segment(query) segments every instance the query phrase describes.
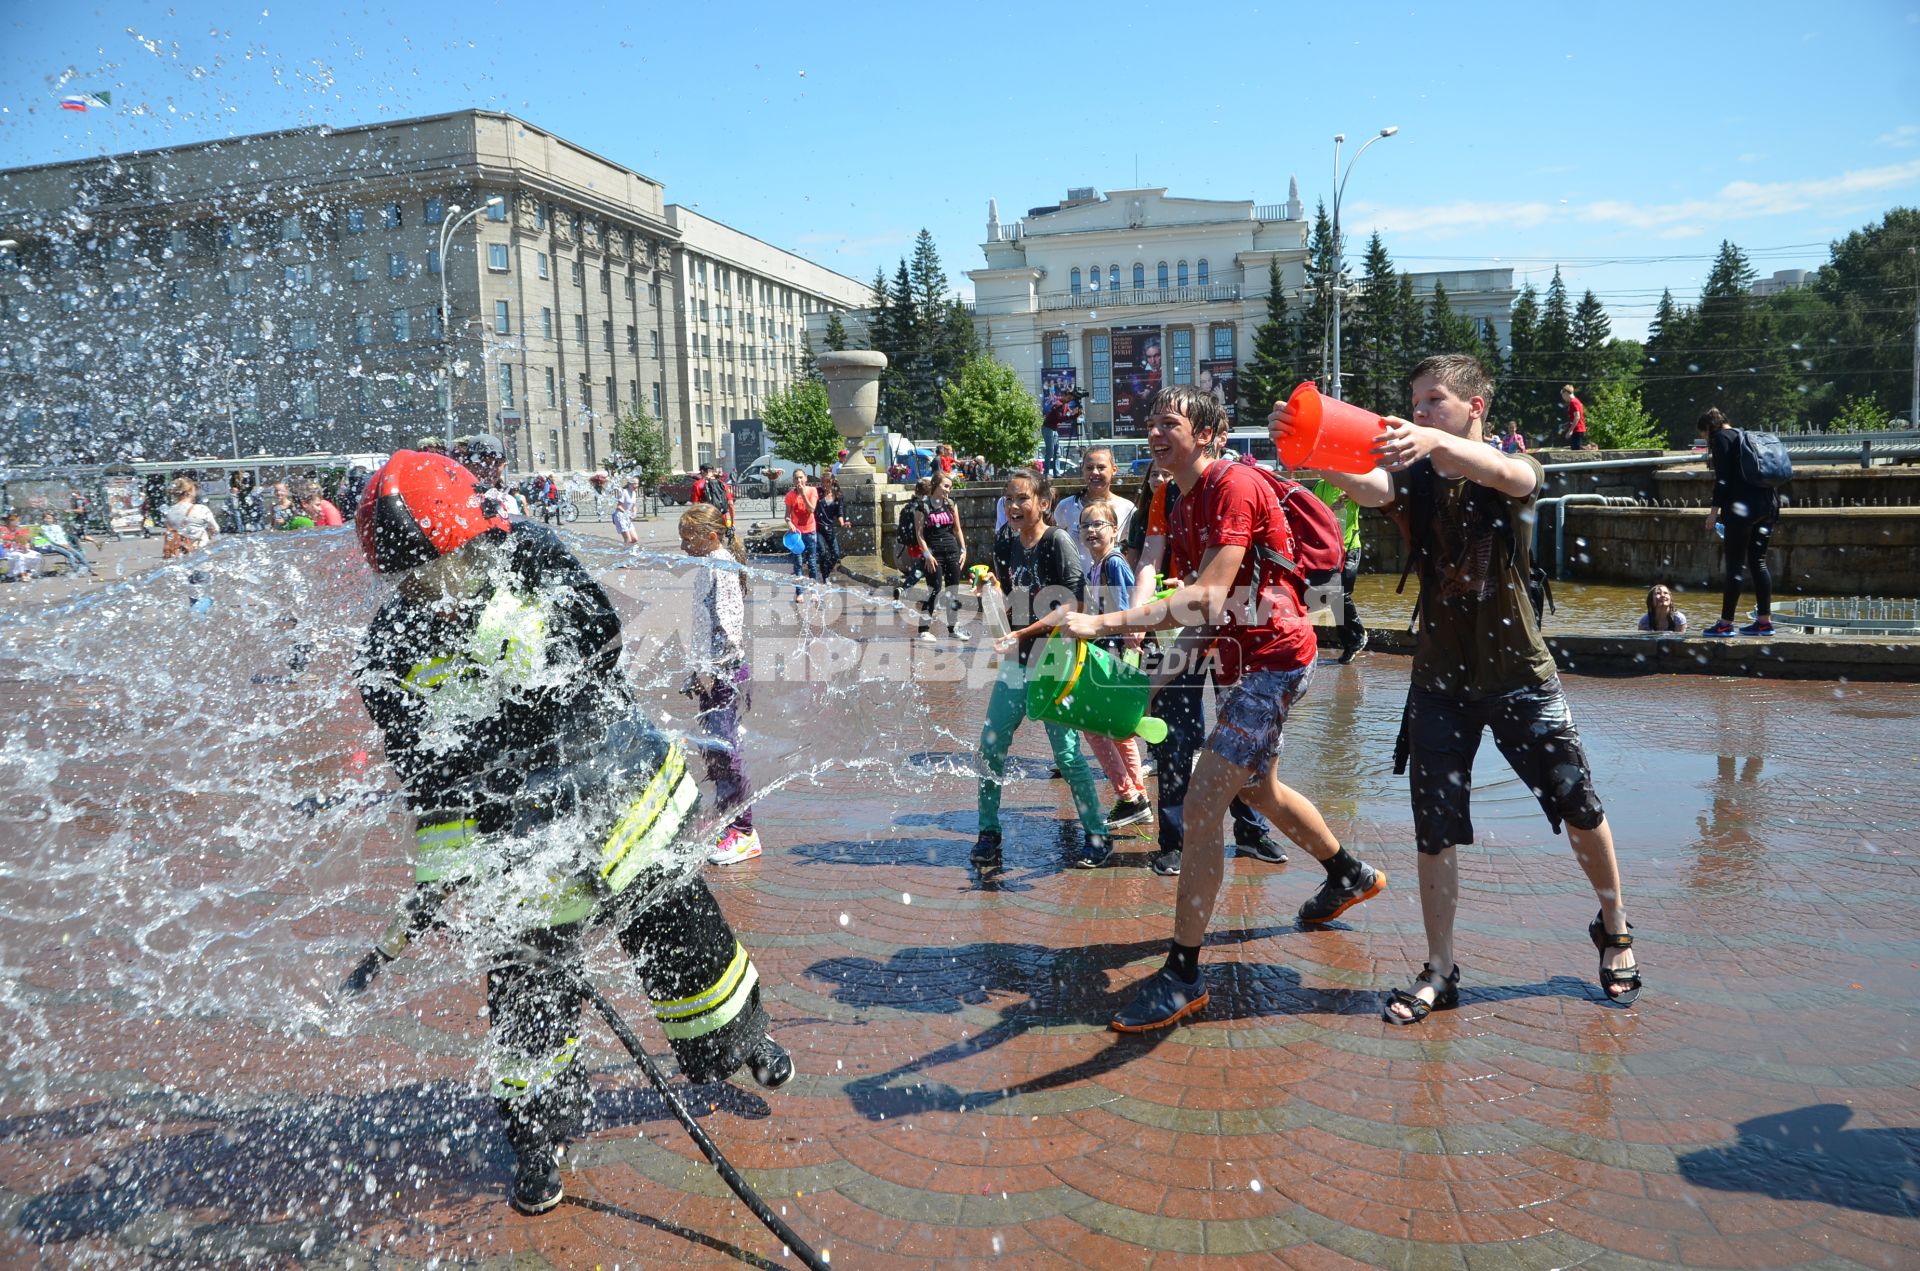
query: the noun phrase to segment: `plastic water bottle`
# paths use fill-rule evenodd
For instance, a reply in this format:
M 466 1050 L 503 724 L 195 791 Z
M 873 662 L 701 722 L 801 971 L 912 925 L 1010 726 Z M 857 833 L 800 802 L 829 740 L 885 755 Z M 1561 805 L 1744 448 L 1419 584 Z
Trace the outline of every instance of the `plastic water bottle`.
M 1725 536 L 1725 530 L 1723 522 L 1715 521 L 1714 528 L 1717 538 L 1724 540 Z

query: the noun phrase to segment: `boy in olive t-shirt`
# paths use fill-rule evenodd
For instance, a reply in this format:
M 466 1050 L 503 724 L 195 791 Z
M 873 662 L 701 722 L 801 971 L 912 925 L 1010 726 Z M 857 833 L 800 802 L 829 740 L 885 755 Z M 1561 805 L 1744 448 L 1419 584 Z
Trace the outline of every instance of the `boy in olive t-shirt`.
M 1494 383 L 1483 365 L 1470 356 L 1453 354 L 1426 358 L 1411 374 L 1412 421 L 1389 417 L 1373 448 L 1377 468 L 1364 474 L 1322 473 L 1362 507 L 1385 507 L 1401 522 L 1420 578 L 1419 629 L 1406 722 L 1423 917 L 1430 959 L 1410 990 L 1395 990 L 1382 1013 L 1389 1022 L 1408 1025 L 1458 1003 L 1458 974 L 1453 937 L 1459 890 L 1456 847 L 1475 842 L 1470 810 L 1472 771 L 1482 732 L 1491 728 L 1497 747 L 1537 798 L 1556 832 L 1564 822 L 1574 853 L 1600 901 L 1601 912 L 1587 932 L 1600 952 L 1600 982 L 1610 1001 L 1628 1005 L 1640 991 L 1612 837 L 1549 652 L 1538 630 L 1516 545 L 1527 542 L 1544 473 L 1537 461 L 1524 454 L 1507 455 L 1482 439 Z M 1280 403 L 1271 416 L 1276 443 L 1295 426 L 1290 412 Z

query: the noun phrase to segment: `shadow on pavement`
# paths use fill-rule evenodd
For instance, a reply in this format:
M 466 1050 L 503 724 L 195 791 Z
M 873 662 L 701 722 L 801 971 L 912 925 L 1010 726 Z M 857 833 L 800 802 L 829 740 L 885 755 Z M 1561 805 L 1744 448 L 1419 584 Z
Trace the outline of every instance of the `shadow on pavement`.
M 1820 1104 L 1744 1121 L 1737 1126 L 1738 1140 L 1727 1147 L 1704 1149 L 1678 1156 L 1680 1174 L 1695 1185 L 1720 1190 L 1751 1192 L 1783 1200 L 1810 1201 L 1901 1218 L 1920 1217 L 1920 1128 L 1846 1130 L 1852 1109 L 1836 1104 Z

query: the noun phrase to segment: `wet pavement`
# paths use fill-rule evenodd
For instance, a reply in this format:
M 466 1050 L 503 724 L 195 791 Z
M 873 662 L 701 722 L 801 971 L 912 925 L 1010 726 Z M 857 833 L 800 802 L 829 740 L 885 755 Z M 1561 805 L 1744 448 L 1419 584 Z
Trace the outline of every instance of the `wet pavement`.
M 1912 1268 L 1920 1241 L 1920 803 L 1920 687 L 1664 678 L 1567 681 L 1616 835 L 1648 989 L 1631 1010 L 1606 1003 L 1584 928 L 1595 907 L 1571 855 L 1488 745 L 1474 797 L 1480 844 L 1463 851 L 1462 1005 L 1411 1029 L 1384 1024 L 1379 1007 L 1424 958 L 1405 783 L 1389 773 L 1408 662 L 1380 655 L 1321 669 L 1289 725 L 1281 776 L 1317 801 L 1344 843 L 1391 874 L 1389 890 L 1324 931 L 1297 928 L 1291 914 L 1319 881 L 1312 863 L 1233 862 L 1206 949 L 1213 1002 L 1194 1024 L 1144 1038 L 1114 1035 L 1104 1023 L 1163 955 L 1176 883 L 1146 869 L 1147 839 L 1127 836 L 1107 869 L 1069 868 L 1071 805 L 1034 727 L 1021 731 L 1005 803 L 1008 875 L 983 889 L 965 868 L 975 822 L 968 759 L 985 694 L 970 654 L 871 631 L 871 604 L 832 620 L 838 647 L 915 672 L 891 687 L 795 655 L 813 637 L 777 586 L 760 595 L 749 771 L 770 789 L 756 807 L 765 856 L 706 875 L 759 966 L 769 1009 L 802 1074 L 786 1090 L 682 1085 L 717 1143 L 797 1231 L 841 1267 L 1865 1267 Z M 512 1161 L 470 1073 L 485 1023 L 475 977 L 409 996 L 405 963 L 372 1021 L 342 1037 L 295 1028 L 227 986 L 250 975 L 245 957 L 156 923 L 112 925 L 22 901 L 13 866 L 64 849 L 116 819 L 151 817 L 152 848 L 124 863 L 158 882 L 245 870 L 198 838 L 248 810 L 159 747 L 124 772 L 68 763 L 53 780 L 85 815 L 44 830 L 33 824 L 24 776 L 8 779 L 0 872 L 0 1016 L 16 1049 L 0 1101 L 0 1262 L 11 1265 L 615 1267 L 795 1265 L 721 1183 L 597 1021 L 587 1031 L 597 1102 L 566 1169 L 567 1202 L 544 1218 L 520 1218 L 503 1203 Z M 388 826 L 267 887 L 233 888 L 235 919 L 210 911 L 181 920 L 245 932 L 280 915 L 314 981 L 335 981 L 405 887 L 404 850 Z M 57 752 L 87 706 L 77 683 L 8 671 L 9 691 L 44 728 L 28 742 Z M 183 949 L 210 1001 L 158 1001 L 137 983 L 151 949 Z M 631 984 L 606 983 L 657 1052 L 666 1053 Z M 630 615 L 630 642 L 677 619 L 643 603 Z M 333 750 L 364 734 L 345 704 Z M 61 933 L 81 926 L 94 948 L 84 963 Z M 319 786 L 346 769 L 315 751 Z M 273 965 L 289 995 L 302 977 Z

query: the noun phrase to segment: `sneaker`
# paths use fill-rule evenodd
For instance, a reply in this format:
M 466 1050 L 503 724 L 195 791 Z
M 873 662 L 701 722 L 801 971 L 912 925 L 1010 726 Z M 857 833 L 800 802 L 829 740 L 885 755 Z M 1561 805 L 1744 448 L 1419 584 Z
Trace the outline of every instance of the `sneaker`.
M 922 630 L 917 637 L 920 641 L 932 643 L 937 639 L 930 630 Z
M 1118 800 L 1107 815 L 1107 823 L 1110 829 L 1116 829 L 1150 819 L 1152 815 L 1151 804 L 1143 797 Z
M 1110 1022 L 1112 1030 L 1127 1033 L 1139 1033 L 1169 1026 L 1205 1007 L 1210 999 L 1203 971 L 1191 982 L 1179 981 L 1167 968 L 1163 967 L 1144 983 L 1132 999 Z
M 998 831 L 981 831 L 970 855 L 970 863 L 983 876 L 1000 872 L 1002 868 L 1002 834 Z
M 545 1213 L 558 1205 L 565 1195 L 556 1155 L 552 1149 L 542 1149 L 530 1159 L 522 1159 L 519 1163 L 509 1200 L 514 1210 L 529 1216 Z
M 1750 624 L 1739 628 L 1738 632 L 1741 636 L 1760 637 L 1769 637 L 1775 634 L 1774 625 L 1770 617 L 1763 617 Z
M 1097 868 L 1106 864 L 1113 854 L 1112 840 L 1109 835 L 1088 833 L 1085 838 L 1081 847 L 1074 855 L 1074 865 L 1083 868 Z
M 769 1035 L 764 1037 L 755 1045 L 748 1058 L 748 1066 L 757 1084 L 766 1089 L 779 1089 L 790 1081 L 795 1074 L 796 1068 L 788 1051 Z
M 950 627 L 950 636 L 953 640 L 963 642 L 970 639 L 970 633 L 966 627 Z
M 1337 882 L 1330 877 L 1314 895 L 1298 911 L 1298 921 L 1305 924 L 1318 924 L 1330 922 L 1354 906 L 1379 894 L 1386 885 L 1387 877 L 1385 873 L 1363 863 L 1358 871 Z
M 1182 851 L 1178 847 L 1155 852 L 1149 858 L 1149 867 L 1154 874 L 1167 877 L 1177 877 L 1181 871 Z
M 730 827 L 707 858 L 709 863 L 724 865 L 737 864 L 762 855 L 762 846 L 756 832 L 752 830 L 742 831 Z
M 1352 647 L 1344 649 L 1337 659 L 1338 664 L 1343 665 L 1350 664 L 1356 656 L 1366 649 L 1369 641 L 1369 634 L 1363 630 L 1358 643 Z
M 1736 630 L 1730 621 L 1722 619 L 1702 631 L 1701 635 L 1707 637 L 1729 637 L 1736 634 Z
M 1236 842 L 1234 846 L 1236 855 L 1244 855 L 1271 864 L 1285 864 L 1289 858 L 1280 845 L 1271 835 L 1263 834 L 1256 842 Z

